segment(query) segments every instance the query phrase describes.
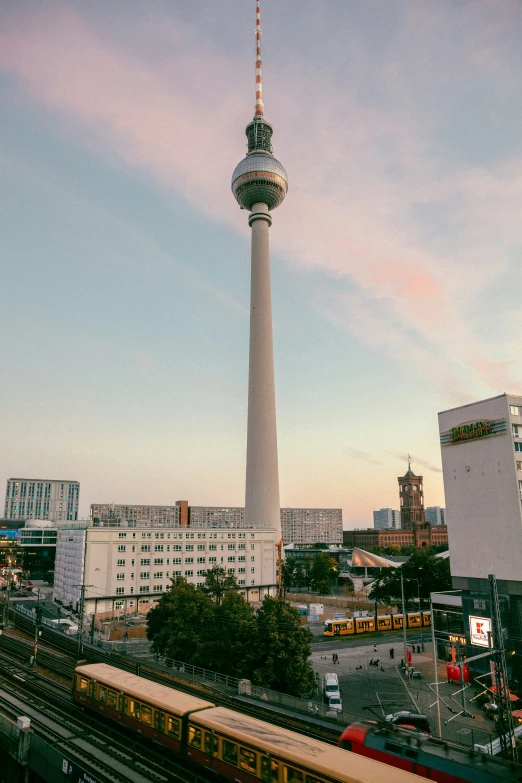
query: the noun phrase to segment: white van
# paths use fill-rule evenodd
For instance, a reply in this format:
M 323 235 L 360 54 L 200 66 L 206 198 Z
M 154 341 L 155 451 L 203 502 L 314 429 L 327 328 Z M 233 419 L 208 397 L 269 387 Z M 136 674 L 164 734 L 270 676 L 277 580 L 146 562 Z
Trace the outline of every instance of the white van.
M 340 692 L 338 679 L 337 674 L 333 673 L 326 673 L 324 676 L 324 682 L 323 686 L 324 690 L 324 696 L 326 701 L 329 702 L 332 697 L 336 697 L 340 699 Z
M 343 712 L 342 701 L 339 696 L 335 695 L 330 697 L 329 702 L 328 710 L 332 712 Z

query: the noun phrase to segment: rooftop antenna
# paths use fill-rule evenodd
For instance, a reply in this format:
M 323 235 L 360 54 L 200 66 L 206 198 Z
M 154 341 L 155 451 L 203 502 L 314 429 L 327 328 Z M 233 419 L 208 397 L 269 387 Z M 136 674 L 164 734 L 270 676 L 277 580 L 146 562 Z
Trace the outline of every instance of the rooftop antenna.
M 262 97 L 262 70 L 261 47 L 261 35 L 260 4 L 260 0 L 256 0 L 256 26 L 255 30 L 256 40 L 256 59 L 255 63 L 256 83 L 256 92 L 255 117 L 263 117 L 263 111 L 264 107 Z

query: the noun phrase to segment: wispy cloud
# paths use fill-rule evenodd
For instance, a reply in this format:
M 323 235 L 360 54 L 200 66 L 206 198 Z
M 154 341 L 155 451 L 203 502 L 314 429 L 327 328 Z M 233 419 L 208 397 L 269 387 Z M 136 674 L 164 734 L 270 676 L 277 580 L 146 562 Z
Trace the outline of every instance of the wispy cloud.
M 394 457 L 399 460 L 407 466 L 408 461 L 408 457 L 411 457 L 412 466 L 412 470 L 416 471 L 416 466 L 420 466 L 432 472 L 439 473 L 443 473 L 440 467 L 412 454 L 409 455 L 405 453 L 398 453 L 390 451 L 386 451 L 389 455 Z
M 352 458 L 356 460 L 366 462 L 375 465 L 382 465 L 382 462 L 376 459 L 370 454 L 366 452 L 360 451 L 356 449 L 349 448 L 347 449 L 343 449 L 343 452 Z
M 471 95 L 479 95 L 483 80 L 513 101 L 522 99 L 522 82 L 506 62 L 504 39 L 520 22 L 515 4 L 501 12 L 486 0 L 477 4 L 404 4 L 402 24 L 394 31 L 396 52 L 403 46 L 408 55 L 388 62 L 376 59 L 361 36 L 351 39 L 352 70 L 361 76 L 351 87 L 320 74 L 315 81 L 296 65 L 282 74 L 271 99 L 273 115 L 280 118 L 276 147 L 291 175 L 291 193 L 273 225 L 274 248 L 293 265 L 320 268 L 329 276 L 315 302 L 323 315 L 373 350 L 391 357 L 407 373 L 416 373 L 443 396 L 460 402 L 469 396 L 522 385 L 522 371 L 516 342 L 504 344 L 499 356 L 497 341 L 488 339 L 486 314 L 479 312 L 480 297 L 506 272 L 513 249 L 522 243 L 522 227 L 518 205 L 522 196 L 522 155 L 515 149 L 508 161 L 499 156 L 483 163 L 462 156 L 449 161 L 450 141 L 444 142 L 443 122 L 454 125 L 470 98 L 455 91 L 456 106 L 443 107 L 457 65 Z M 174 187 L 210 218 L 246 232 L 245 221 L 225 195 L 240 143 L 237 129 L 245 124 L 245 96 L 215 86 L 235 84 L 239 64 L 173 15 L 170 58 L 149 62 L 142 51 L 109 41 L 101 30 L 77 13 L 57 4 L 51 16 L 37 9 L 29 15 L 13 16 L 0 35 L 0 67 L 23 86 L 29 98 L 64 117 L 63 132 L 82 141 L 89 149 L 123 165 L 145 169 L 163 186 Z M 455 28 L 467 30 L 452 60 L 440 56 L 440 40 L 448 31 L 448 13 Z M 376 78 L 386 97 L 379 106 L 366 99 L 360 89 Z M 154 13 L 147 34 L 154 35 Z M 502 306 L 492 304 L 503 319 Z

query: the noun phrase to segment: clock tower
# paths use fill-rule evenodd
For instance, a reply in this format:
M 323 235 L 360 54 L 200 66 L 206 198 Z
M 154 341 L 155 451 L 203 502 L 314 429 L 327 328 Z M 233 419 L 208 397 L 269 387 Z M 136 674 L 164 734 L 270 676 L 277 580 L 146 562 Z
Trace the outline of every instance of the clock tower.
M 404 476 L 398 478 L 400 493 L 400 503 L 401 525 L 402 529 L 410 530 L 425 526 L 424 494 L 423 493 L 423 476 L 416 475 L 411 469 L 411 458 L 408 458 L 408 471 Z

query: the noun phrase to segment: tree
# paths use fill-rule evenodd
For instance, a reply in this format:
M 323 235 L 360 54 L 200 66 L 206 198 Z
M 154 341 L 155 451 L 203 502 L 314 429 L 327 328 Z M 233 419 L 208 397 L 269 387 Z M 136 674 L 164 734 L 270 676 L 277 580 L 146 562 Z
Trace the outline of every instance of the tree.
M 150 610 L 147 616 L 147 638 L 152 641 L 151 649 L 153 653 L 181 660 L 196 665 L 203 665 L 205 658 L 206 630 L 213 619 L 215 604 L 205 592 L 181 577 L 178 577 L 172 581 L 172 587 L 162 595 L 156 607 Z
M 313 590 L 319 593 L 324 593 L 329 591 L 331 583 L 336 576 L 338 569 L 338 563 L 326 554 L 320 553 L 314 557 L 311 569 L 311 579 Z
M 205 582 L 200 588 L 219 605 L 228 591 L 238 591 L 238 585 L 235 576 L 226 571 L 223 567 L 215 566 L 207 571 Z
M 255 684 L 297 696 L 308 693 L 315 684 L 315 676 L 308 662 L 311 651 L 310 643 L 313 637 L 310 629 L 302 626 L 297 610 L 282 600 L 267 596 L 264 600 L 262 606 L 257 613 L 255 635 L 252 639 L 251 650 L 251 659 L 252 679 Z
M 452 586 L 451 579 L 449 558 L 438 558 L 431 554 L 417 550 L 407 562 L 397 568 L 384 568 L 372 584 L 369 596 L 370 600 L 388 603 L 393 600 L 401 600 L 401 573 L 404 581 L 404 595 L 406 600 L 418 597 L 428 599 L 431 592 L 450 590 Z
M 292 585 L 296 583 L 296 579 L 298 568 L 298 561 L 294 558 L 288 557 L 283 561 L 282 570 L 282 574 L 283 584 L 284 588 L 288 590 Z
M 49 570 L 44 574 L 43 581 L 50 586 L 54 586 L 54 570 Z
M 241 593 L 229 590 L 224 594 L 221 604 L 215 606 L 214 615 L 205 632 L 206 640 L 204 645 L 205 667 L 218 672 L 236 677 L 251 677 L 251 654 L 252 640 L 256 634 L 255 612 Z

